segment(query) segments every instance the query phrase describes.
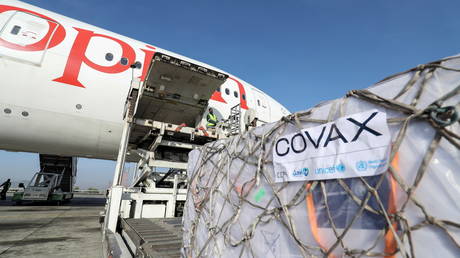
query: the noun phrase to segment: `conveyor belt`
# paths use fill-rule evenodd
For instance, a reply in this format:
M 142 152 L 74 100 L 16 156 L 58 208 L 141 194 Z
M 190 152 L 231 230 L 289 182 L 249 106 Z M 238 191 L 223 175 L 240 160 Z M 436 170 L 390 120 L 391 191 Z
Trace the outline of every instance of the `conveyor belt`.
M 180 257 L 180 249 L 182 245 L 182 226 L 181 224 L 182 220 L 181 216 L 176 218 L 146 219 L 122 219 L 122 229 L 136 247 L 135 256 L 138 257 L 155 257 L 165 258 Z

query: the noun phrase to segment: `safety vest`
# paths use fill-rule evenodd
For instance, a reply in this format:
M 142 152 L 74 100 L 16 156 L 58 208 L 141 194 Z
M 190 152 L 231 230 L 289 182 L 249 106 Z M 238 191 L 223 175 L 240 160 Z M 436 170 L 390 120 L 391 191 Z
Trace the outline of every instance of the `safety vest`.
M 206 125 L 211 126 L 216 126 L 217 122 L 217 116 L 214 114 L 209 113 L 207 117 L 208 124 Z

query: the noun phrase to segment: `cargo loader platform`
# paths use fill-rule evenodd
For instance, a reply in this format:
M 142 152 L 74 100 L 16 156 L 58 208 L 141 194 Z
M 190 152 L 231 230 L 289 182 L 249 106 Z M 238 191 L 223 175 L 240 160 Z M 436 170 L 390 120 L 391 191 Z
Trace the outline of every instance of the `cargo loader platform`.
M 189 151 L 207 143 L 225 137 L 225 133 L 215 130 L 208 131 L 204 127 L 206 123 L 205 115 L 210 97 L 227 79 L 228 75 L 202 66 L 161 53 L 156 53 L 149 68 L 145 81 L 133 80 L 125 103 L 124 124 L 113 182 L 104 216 L 104 229 L 105 249 L 108 255 L 124 257 L 179 257 L 182 243 L 181 218 L 187 192 L 186 171 Z M 126 161 L 138 161 L 133 183 L 129 188 L 121 186 L 122 172 Z
M 132 243 L 128 243 L 131 250 L 135 250 L 135 256 L 144 257 L 159 257 L 170 258 L 180 257 L 180 251 L 182 244 L 182 218 L 166 218 L 164 219 L 123 219 L 121 223 L 122 233 L 125 237 L 125 239 L 130 239 Z

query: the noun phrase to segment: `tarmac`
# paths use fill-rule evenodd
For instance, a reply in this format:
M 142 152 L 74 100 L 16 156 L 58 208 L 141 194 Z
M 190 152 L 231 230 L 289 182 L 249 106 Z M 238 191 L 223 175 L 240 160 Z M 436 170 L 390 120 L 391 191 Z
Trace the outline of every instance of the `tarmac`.
M 33 204 L 15 205 L 11 200 L 10 195 L 5 202 L 0 200 L 0 258 L 19 257 L 64 257 L 68 258 L 79 257 L 88 257 L 95 258 L 102 257 L 102 239 L 101 230 L 99 222 L 99 213 L 104 210 L 105 198 L 101 195 L 92 196 L 84 195 L 77 195 L 71 202 L 58 206 L 51 204 Z

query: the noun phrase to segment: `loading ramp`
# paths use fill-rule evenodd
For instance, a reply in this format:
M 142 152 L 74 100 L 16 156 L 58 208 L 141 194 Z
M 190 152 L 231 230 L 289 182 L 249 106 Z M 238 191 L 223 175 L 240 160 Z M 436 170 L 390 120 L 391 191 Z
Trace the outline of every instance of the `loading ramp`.
M 182 244 L 182 218 L 167 218 L 165 219 L 122 219 L 121 224 L 122 235 L 130 238 L 130 249 L 135 250 L 134 255 L 137 257 L 173 258 L 180 257 L 180 251 Z
M 120 149 L 126 149 L 126 152 L 120 151 L 121 158 L 120 166 L 123 166 L 126 153 L 129 153 L 128 160 L 139 160 L 140 176 L 145 173 L 149 173 L 151 167 L 161 167 L 185 169 L 189 151 L 208 142 L 216 140 L 220 137 L 217 131 L 207 131 L 200 123 L 206 110 L 210 98 L 214 91 L 226 81 L 228 75 L 158 52 L 154 56 L 144 82 L 133 81 L 125 105 L 125 112 L 124 117 L 127 128 L 123 133 Z
M 182 237 L 180 231 L 181 218 L 173 218 L 181 215 L 187 191 L 185 170 L 187 166 L 188 154 L 193 149 L 226 136 L 218 130 L 206 131 L 202 122 L 211 96 L 228 78 L 227 74 L 161 53 L 155 53 L 144 81 L 133 80 L 125 103 L 124 124 L 113 182 L 106 208 L 104 222 L 104 232 L 109 246 L 118 245 L 110 250 L 128 250 L 133 257 L 177 257 Z M 121 186 L 122 171 L 127 160 L 137 162 L 135 181 L 129 188 Z M 152 173 L 157 168 L 167 168 L 168 170 L 161 173 Z M 118 246 L 128 243 L 124 249 Z M 164 243 L 166 237 L 170 243 Z M 158 239 L 161 234 L 165 239 Z

